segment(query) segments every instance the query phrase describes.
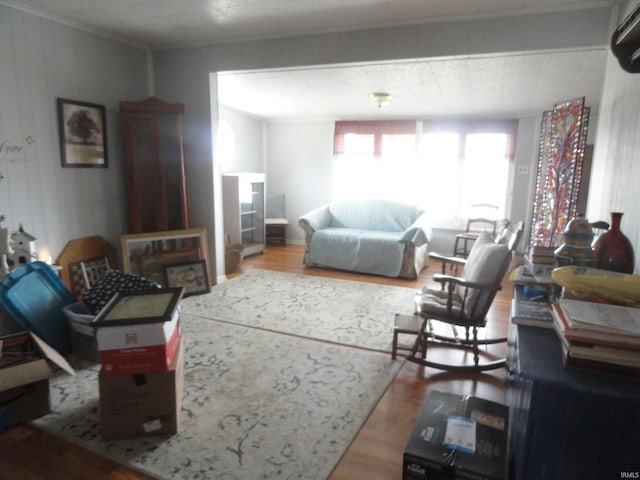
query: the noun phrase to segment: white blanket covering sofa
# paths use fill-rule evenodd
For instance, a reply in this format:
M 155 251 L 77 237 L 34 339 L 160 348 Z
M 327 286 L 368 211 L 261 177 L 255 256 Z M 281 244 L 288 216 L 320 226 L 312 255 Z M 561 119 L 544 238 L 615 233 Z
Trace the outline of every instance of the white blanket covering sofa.
M 384 200 L 349 201 L 345 200 L 317 208 L 299 218 L 299 226 L 305 231 L 305 246 L 304 265 L 309 266 L 317 266 L 392 277 L 415 279 L 428 262 L 428 244 L 432 235 L 425 211 L 413 205 Z

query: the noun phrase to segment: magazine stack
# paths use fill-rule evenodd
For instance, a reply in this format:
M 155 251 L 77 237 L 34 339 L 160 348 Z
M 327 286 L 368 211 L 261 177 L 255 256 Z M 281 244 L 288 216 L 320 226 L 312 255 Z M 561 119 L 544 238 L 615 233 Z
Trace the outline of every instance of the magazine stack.
M 535 289 L 524 285 L 514 284 L 511 309 L 511 323 L 546 328 L 554 329 L 552 318 L 551 305 L 546 291 Z
M 511 323 L 553 329 L 550 300 L 552 293 L 551 271 L 554 265 L 553 247 L 546 247 L 536 246 L 529 249 L 524 257 L 524 263 L 513 270 L 510 275 L 510 280 L 513 285 L 513 292 L 511 310 Z

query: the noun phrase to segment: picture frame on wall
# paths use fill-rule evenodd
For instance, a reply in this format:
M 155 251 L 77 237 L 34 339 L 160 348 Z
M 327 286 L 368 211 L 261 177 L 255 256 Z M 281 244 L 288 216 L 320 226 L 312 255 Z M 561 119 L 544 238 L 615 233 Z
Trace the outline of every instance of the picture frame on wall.
M 123 271 L 141 276 L 165 286 L 166 279 L 164 271 L 164 267 L 168 265 L 181 264 L 200 261 L 204 262 L 208 283 L 211 278 L 207 245 L 207 233 L 205 228 L 190 229 L 130 234 L 121 235 L 121 247 L 123 263 Z
M 196 261 L 187 263 L 168 265 L 164 265 L 165 283 L 168 288 L 175 288 L 180 287 L 184 288 L 184 296 L 208 293 L 210 292 L 210 286 L 208 278 L 206 265 L 204 261 Z
M 108 164 L 106 122 L 106 114 L 104 105 L 84 102 L 61 98 L 57 98 L 57 105 L 59 136 L 62 167 L 107 168 Z

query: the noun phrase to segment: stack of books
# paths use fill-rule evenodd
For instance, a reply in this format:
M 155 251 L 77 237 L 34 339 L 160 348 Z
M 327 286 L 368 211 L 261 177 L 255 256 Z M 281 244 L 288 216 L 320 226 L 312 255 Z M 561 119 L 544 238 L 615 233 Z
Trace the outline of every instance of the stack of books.
M 524 256 L 525 266 L 530 273 L 536 277 L 545 278 L 550 277 L 551 272 L 555 266 L 555 260 L 554 253 L 555 247 L 545 246 L 531 246 Z
M 640 375 L 640 308 L 598 303 L 565 298 L 561 298 L 558 303 L 552 305 L 553 324 L 561 340 L 565 365 L 569 367 L 589 368 L 607 372 Z
M 535 290 L 528 286 L 516 284 L 513 288 L 513 292 L 511 310 L 511 323 L 532 326 L 537 326 L 550 329 L 554 328 L 550 303 L 547 294 L 539 290 Z
M 546 288 L 550 287 L 553 283 L 550 274 L 536 276 L 530 271 L 526 265 L 520 265 L 511 271 L 509 279 L 514 285 L 524 285 L 533 287 Z
M 555 258 L 554 253 L 555 247 L 539 246 L 530 246 L 524 256 L 524 264 L 519 266 L 513 270 L 510 279 L 514 284 L 530 285 L 535 284 L 548 286 L 552 284 L 551 272 L 555 267 Z

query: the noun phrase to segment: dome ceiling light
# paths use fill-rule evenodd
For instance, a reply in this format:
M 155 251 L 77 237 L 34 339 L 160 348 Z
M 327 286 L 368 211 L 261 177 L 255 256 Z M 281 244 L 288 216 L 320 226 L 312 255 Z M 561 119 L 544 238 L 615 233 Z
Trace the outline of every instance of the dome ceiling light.
M 378 109 L 380 109 L 388 104 L 393 97 L 388 93 L 382 92 L 373 92 L 369 94 L 370 100 L 377 105 Z

